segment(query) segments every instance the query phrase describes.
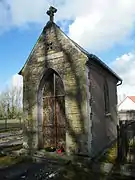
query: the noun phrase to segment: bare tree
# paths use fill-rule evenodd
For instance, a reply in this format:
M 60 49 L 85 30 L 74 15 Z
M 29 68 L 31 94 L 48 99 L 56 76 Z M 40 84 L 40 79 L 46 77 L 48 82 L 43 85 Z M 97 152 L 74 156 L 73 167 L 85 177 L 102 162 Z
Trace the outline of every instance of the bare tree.
M 13 118 L 20 117 L 22 114 L 22 88 L 20 87 L 10 87 L 12 88 L 8 88 L 0 94 L 0 117 L 3 118 Z

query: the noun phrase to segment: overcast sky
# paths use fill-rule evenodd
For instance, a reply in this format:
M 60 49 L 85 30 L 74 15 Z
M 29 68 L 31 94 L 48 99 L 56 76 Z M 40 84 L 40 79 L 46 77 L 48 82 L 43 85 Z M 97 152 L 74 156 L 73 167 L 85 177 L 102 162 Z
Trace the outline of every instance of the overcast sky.
M 126 94 L 127 95 L 135 95 L 135 56 L 135 0 L 64 0 L 41 0 L 0 0 L 0 74 L 0 89 L 2 89 L 7 83 L 12 81 L 14 85 L 19 81 L 20 83 L 20 78 L 16 75 L 22 67 L 26 60 L 41 31 L 48 20 L 46 12 L 50 5 L 54 5 L 58 10 L 55 17 L 55 21 L 65 33 L 91 53 L 93 53 L 100 57 L 103 61 L 113 68 L 123 80 L 123 85 L 118 90 L 120 95 Z

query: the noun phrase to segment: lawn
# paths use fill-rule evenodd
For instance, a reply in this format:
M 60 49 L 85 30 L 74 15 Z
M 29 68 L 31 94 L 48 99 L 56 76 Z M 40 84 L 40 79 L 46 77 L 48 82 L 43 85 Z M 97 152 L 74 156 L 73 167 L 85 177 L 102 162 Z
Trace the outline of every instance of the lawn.
M 8 119 L 4 120 L 0 120 L 0 130 L 3 129 L 15 128 L 19 128 L 23 125 L 22 124 L 21 120 L 17 119 Z
M 23 161 L 25 159 L 23 157 L 19 156 L 13 156 L 15 157 L 11 156 L 7 155 L 9 156 L 6 156 L 0 157 L 0 168 L 8 167 Z

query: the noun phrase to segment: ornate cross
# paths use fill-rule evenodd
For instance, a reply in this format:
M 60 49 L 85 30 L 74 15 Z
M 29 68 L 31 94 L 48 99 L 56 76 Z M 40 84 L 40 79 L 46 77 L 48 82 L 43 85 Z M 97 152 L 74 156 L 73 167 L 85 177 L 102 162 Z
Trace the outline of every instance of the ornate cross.
M 47 10 L 47 15 L 51 16 L 50 17 L 50 22 L 53 22 L 54 18 L 54 13 L 58 12 L 57 11 L 57 9 L 51 6 L 50 7 L 48 11 Z

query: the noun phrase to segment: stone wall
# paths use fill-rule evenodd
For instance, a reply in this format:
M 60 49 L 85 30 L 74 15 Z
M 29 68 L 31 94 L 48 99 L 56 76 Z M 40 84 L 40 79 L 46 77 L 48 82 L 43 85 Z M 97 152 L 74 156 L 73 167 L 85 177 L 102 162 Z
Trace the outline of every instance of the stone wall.
M 84 54 L 79 51 L 76 47 L 63 33 L 54 23 L 52 26 L 49 23 L 44 29 L 28 60 L 22 72 L 24 79 L 24 108 L 25 120 L 28 127 L 31 121 L 32 135 L 32 143 L 31 141 L 33 147 L 37 148 L 39 140 L 37 140 L 42 138 L 42 119 L 37 119 L 39 118 L 38 96 L 40 83 L 43 78 L 47 72 L 47 69 L 51 68 L 59 74 L 63 81 L 65 89 L 65 107 L 66 115 L 65 113 L 67 123 L 66 144 L 67 152 L 74 152 L 87 153 L 87 139 L 88 135 L 87 132 L 88 130 L 85 122 L 87 121 L 86 106 L 86 80 L 85 73 L 86 69 L 85 65 L 87 58 Z M 42 100 L 41 96 L 39 100 Z M 51 46 L 48 44 L 52 43 Z M 25 139 L 28 137 L 27 134 Z
M 105 148 L 109 143 L 111 141 L 115 139 L 117 135 L 117 130 L 116 132 L 117 124 L 117 111 L 116 113 L 117 97 L 116 85 L 117 81 L 116 78 L 111 75 L 105 70 L 92 61 L 91 60 L 90 71 L 90 81 L 91 85 L 90 89 L 91 93 L 91 98 L 90 103 L 92 107 L 91 112 L 91 119 L 92 123 L 91 128 L 92 135 L 91 154 L 93 156 L 97 154 Z M 109 100 L 110 110 L 108 111 L 111 113 L 107 115 L 105 112 L 105 108 L 104 91 L 104 85 L 105 81 L 107 81 L 109 93 Z

